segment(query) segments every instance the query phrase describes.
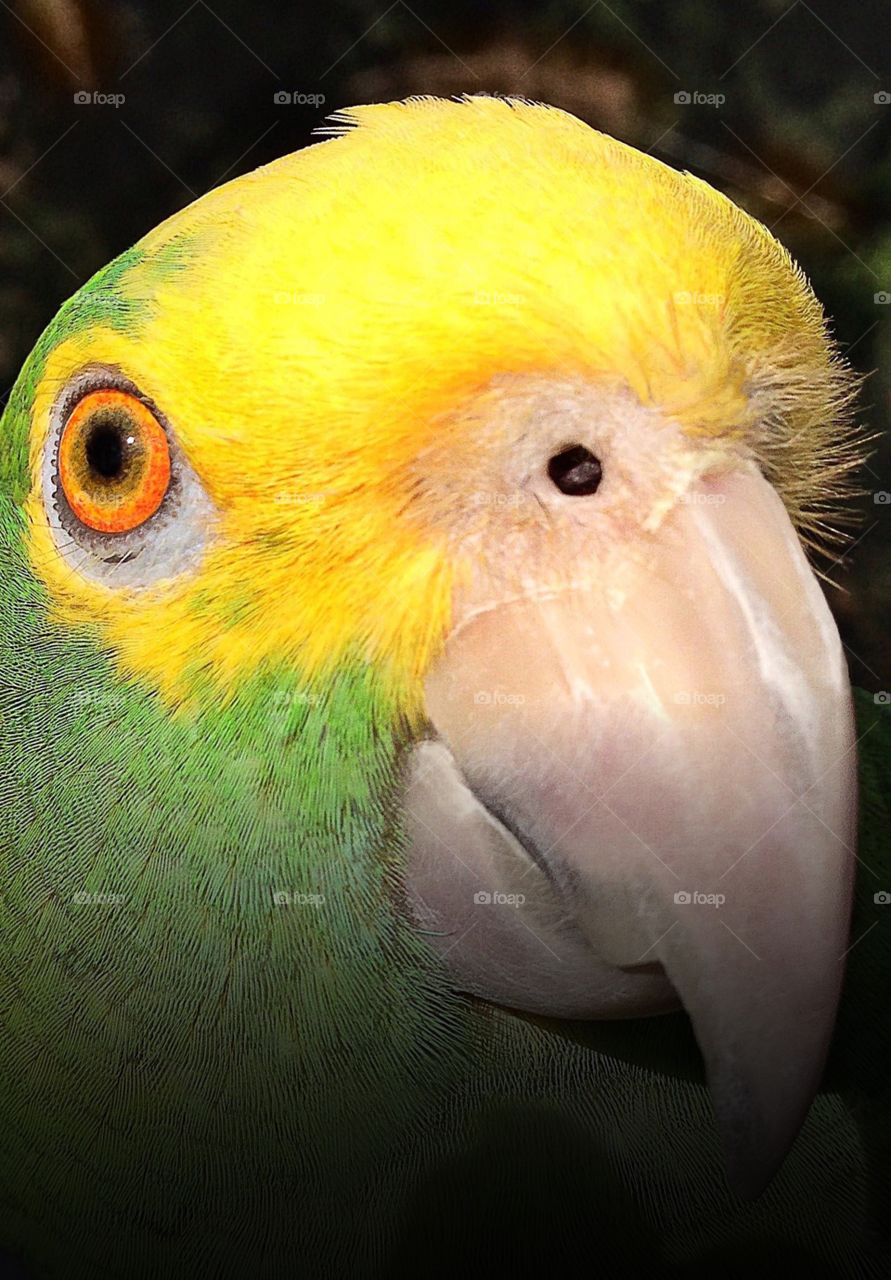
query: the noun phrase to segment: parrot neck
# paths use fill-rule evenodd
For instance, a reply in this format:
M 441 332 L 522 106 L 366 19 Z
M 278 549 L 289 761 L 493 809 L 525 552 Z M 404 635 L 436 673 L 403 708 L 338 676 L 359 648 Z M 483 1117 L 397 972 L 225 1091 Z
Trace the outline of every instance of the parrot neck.
M 7 737 L 0 825 L 4 888 L 0 911 L 7 960 L 0 966 L 0 1004 L 7 1020 L 0 1053 L 6 1108 L 32 1147 L 54 1132 L 71 1140 L 59 1160 L 93 1169 L 112 1199 L 132 1196 L 143 1162 L 134 1153 L 151 1149 L 153 1169 L 181 1168 L 185 1190 L 212 1177 L 206 1152 L 238 1146 L 238 1187 L 279 1185 L 282 1162 L 296 1142 L 329 1152 L 349 1135 L 349 1166 L 359 1174 L 428 1102 L 436 1079 L 445 1088 L 462 1056 L 457 1008 L 423 940 L 404 921 L 397 890 L 401 840 L 396 794 L 402 734 L 372 672 L 359 664 L 338 674 L 319 697 L 306 695 L 286 676 L 260 678 L 225 705 L 172 716 L 152 695 L 125 683 L 88 636 L 49 624 L 33 581 L 20 571 L 6 577 L 0 632 L 12 666 L 0 688 L 0 716 L 17 731 Z M 423 1057 L 429 1057 L 427 1102 L 414 1084 Z M 22 1141 L 0 1145 L 0 1167 L 16 1159 Z M 453 1026 L 428 1050 L 430 1026 Z M 158 1213 L 168 1210 L 161 1181 L 156 1188 Z

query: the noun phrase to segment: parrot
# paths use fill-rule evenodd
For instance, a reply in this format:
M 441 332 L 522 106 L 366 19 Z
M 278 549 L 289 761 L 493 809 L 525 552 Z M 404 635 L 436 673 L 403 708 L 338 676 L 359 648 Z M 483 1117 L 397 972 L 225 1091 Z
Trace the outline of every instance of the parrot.
M 0 1247 L 32 1279 L 445 1275 L 483 1265 L 522 1274 L 745 1275 L 771 1262 L 844 1277 L 887 1275 L 891 739 L 889 698 L 851 689 L 839 634 L 818 580 L 820 559 L 837 548 L 868 442 L 854 415 L 858 386 L 805 275 L 767 228 L 710 186 L 545 104 L 478 94 L 368 105 L 335 112 L 314 144 L 207 192 L 98 272 L 59 310 L 20 372 L 0 425 Z

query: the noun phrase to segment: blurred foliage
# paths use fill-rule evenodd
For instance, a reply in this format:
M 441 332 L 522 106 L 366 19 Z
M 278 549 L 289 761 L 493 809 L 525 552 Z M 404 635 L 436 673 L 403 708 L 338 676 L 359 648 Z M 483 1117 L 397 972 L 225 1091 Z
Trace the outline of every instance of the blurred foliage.
M 891 489 L 891 308 L 880 296 L 891 289 L 891 45 L 885 4 L 871 0 L 853 6 L 830 0 L 758 0 L 723 6 L 704 0 L 596 0 L 495 0 L 491 3 L 366 0 L 336 0 L 322 7 L 228 0 L 124 0 L 113 7 L 83 0 L 4 0 L 0 10 L 0 389 L 6 394 L 26 353 L 61 301 L 96 269 L 169 214 L 219 182 L 305 144 L 326 113 L 349 103 L 427 93 L 499 92 L 545 100 L 710 181 L 774 228 L 809 274 L 849 358 L 866 375 L 861 415 L 879 437 L 864 477 L 863 519 L 843 560 L 829 566 L 829 598 L 843 629 L 854 679 L 869 689 L 891 688 L 891 503 L 874 500 Z M 125 100 L 78 103 L 74 95 L 96 92 Z M 723 103 L 678 100 L 684 94 L 723 95 Z M 280 90 L 295 96 L 289 104 L 274 101 Z

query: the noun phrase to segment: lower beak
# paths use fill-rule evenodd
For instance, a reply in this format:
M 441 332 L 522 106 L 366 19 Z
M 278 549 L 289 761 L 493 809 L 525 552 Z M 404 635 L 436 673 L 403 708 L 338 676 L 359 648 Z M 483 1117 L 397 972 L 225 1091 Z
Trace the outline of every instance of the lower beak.
M 622 973 L 659 966 L 689 1014 L 704 1060 L 733 1185 L 744 1194 L 758 1194 L 791 1145 L 818 1086 L 839 999 L 852 887 L 856 779 L 852 708 L 840 643 L 831 615 L 778 496 L 752 465 L 717 480 L 700 480 L 635 557 L 599 567 L 596 582 L 547 594 L 531 593 L 459 619 L 426 686 L 428 714 L 470 788 L 545 869 L 554 891 L 593 954 Z

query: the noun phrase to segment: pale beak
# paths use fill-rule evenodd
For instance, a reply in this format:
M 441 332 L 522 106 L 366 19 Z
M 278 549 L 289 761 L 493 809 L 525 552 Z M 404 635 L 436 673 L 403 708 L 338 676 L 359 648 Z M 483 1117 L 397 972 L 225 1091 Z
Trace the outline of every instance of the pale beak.
M 855 856 L 856 761 L 849 685 L 835 624 L 779 497 L 751 463 L 718 479 L 697 481 L 632 563 L 606 566 L 588 582 L 551 593 L 534 591 L 459 620 L 425 686 L 429 717 L 467 786 L 508 840 L 528 851 L 537 867 L 525 885 L 544 884 L 558 902 L 553 929 L 538 904 L 526 921 L 556 955 L 569 924 L 582 936 L 600 985 L 605 971 L 616 976 L 613 996 L 600 989 L 578 1016 L 622 1016 L 614 995 L 639 976 L 677 995 L 690 1016 L 704 1060 L 733 1185 L 744 1194 L 756 1194 L 771 1176 L 793 1141 L 819 1085 L 843 976 Z M 520 978 L 512 978 L 508 1003 L 546 1013 L 548 1004 L 530 970 L 528 1000 Z M 466 826 L 454 846 L 466 866 L 479 856 Z M 485 960 L 478 944 L 471 987 L 486 992 Z M 426 897 L 439 881 L 422 869 L 416 876 Z M 454 922 L 462 913 L 451 903 L 438 914 Z M 480 701 L 475 691 L 503 691 Z

